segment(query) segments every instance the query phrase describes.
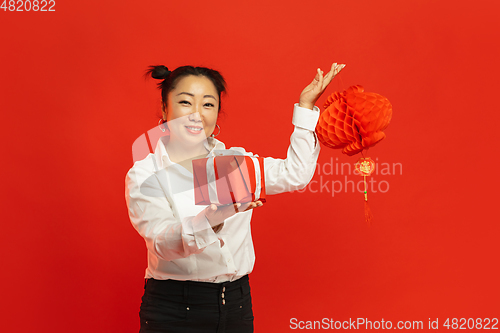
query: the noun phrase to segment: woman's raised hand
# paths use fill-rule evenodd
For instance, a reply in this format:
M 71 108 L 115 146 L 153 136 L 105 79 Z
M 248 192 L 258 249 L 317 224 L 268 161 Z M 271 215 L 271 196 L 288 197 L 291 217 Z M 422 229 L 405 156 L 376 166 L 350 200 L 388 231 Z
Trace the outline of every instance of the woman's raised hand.
M 323 77 L 323 72 L 318 67 L 316 75 L 312 82 L 303 90 L 300 96 L 299 102 L 299 106 L 302 107 L 307 108 L 312 110 L 316 102 L 322 94 L 332 80 L 345 66 L 345 64 L 341 64 L 333 63 L 329 72 Z

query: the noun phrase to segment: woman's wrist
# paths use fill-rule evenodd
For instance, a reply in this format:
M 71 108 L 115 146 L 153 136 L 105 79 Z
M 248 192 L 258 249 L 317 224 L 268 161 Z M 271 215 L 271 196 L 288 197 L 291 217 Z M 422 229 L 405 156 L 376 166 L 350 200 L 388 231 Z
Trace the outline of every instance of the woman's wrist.
M 224 223 L 224 221 L 220 222 L 217 221 L 217 219 L 210 220 L 205 211 L 204 214 L 206 219 L 210 225 L 213 231 L 217 233 L 222 227 Z M 207 208 L 208 210 L 212 210 L 211 208 L 213 207 L 209 206 Z
M 218 233 L 222 228 L 224 224 L 224 222 L 222 222 L 222 223 L 212 227 L 212 230 L 216 233 Z
M 299 105 L 297 106 L 304 108 L 306 108 L 312 110 L 314 109 L 314 104 L 304 102 L 300 102 L 299 100 Z

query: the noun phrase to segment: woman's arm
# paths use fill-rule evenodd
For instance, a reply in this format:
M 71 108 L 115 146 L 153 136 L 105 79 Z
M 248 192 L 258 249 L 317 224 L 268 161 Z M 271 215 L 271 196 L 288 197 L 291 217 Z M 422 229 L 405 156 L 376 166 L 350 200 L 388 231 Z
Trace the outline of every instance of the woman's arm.
M 219 240 L 216 232 L 218 228 L 226 219 L 240 211 L 244 211 L 262 205 L 260 202 L 233 205 L 221 207 L 214 205 L 209 206 L 196 215 L 186 217 L 182 221 L 175 215 L 162 187 L 161 181 L 166 181 L 164 170 L 155 173 L 153 165 L 146 159 L 137 163 L 128 171 L 126 179 L 126 191 L 125 195 L 130 219 L 134 227 L 145 240 L 147 248 L 158 257 L 167 261 L 187 257 L 201 252 L 209 245 Z
M 315 77 L 311 83 L 303 90 L 300 96 L 299 103 L 295 105 L 292 122 L 295 127 L 290 139 L 290 145 L 287 152 L 287 156 L 286 160 L 270 158 L 265 158 L 264 162 L 266 182 L 266 194 L 275 194 L 292 191 L 304 188 L 310 181 L 313 177 L 320 149 L 315 132 L 315 128 L 319 117 L 319 109 L 314 105 L 331 81 L 345 66 L 334 63 L 330 71 L 323 78 L 323 73 L 319 68 Z
M 286 159 L 264 158 L 264 163 L 266 194 L 270 195 L 302 189 L 306 186 L 313 177 L 320 149 L 314 130 L 319 116 L 319 110 L 312 110 L 299 107 L 297 103 L 294 108 L 293 119 L 292 121 L 295 126 L 294 130 L 290 138 L 290 144 L 287 151 L 287 155 Z
M 197 216 L 190 216 L 182 221 L 175 216 L 171 206 L 162 190 L 158 177 L 154 174 L 154 169 L 149 167 L 147 160 L 137 162 L 129 171 L 126 178 L 126 191 L 125 195 L 130 219 L 134 227 L 145 240 L 148 250 L 160 258 L 167 261 L 186 257 L 193 254 L 202 252 L 209 245 L 219 240 L 213 231 L 202 210 Z

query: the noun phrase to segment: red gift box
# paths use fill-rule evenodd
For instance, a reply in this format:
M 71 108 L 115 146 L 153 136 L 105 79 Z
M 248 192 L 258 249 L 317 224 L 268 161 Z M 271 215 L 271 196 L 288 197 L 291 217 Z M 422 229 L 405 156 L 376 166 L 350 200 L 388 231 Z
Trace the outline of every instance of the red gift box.
M 195 205 L 208 205 L 212 203 L 219 205 L 248 202 L 258 200 L 265 202 L 265 186 L 264 163 L 263 158 L 259 157 L 238 155 L 225 155 L 193 160 L 193 172 L 195 199 Z

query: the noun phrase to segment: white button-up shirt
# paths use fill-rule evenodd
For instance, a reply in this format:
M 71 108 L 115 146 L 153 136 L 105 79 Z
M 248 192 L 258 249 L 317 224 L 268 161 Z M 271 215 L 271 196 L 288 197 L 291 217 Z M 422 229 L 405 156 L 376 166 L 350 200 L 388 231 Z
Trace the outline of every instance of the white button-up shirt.
M 145 278 L 205 281 L 210 282 L 233 281 L 251 272 L 254 266 L 255 258 L 250 225 L 252 210 L 238 213 L 227 219 L 218 234 L 213 231 L 203 212 L 205 205 L 195 205 L 193 174 L 183 167 L 170 161 L 165 145 L 169 137 L 165 136 L 158 140 L 154 154 L 150 154 L 144 159 L 135 163 L 126 176 L 126 199 L 130 219 L 134 227 L 145 240 L 148 252 L 148 265 Z M 314 132 L 319 116 L 319 110 L 316 106 L 314 110 L 302 108 L 295 104 L 292 121 L 295 127 L 291 137 L 286 159 L 264 158 L 264 167 L 266 196 L 304 188 L 313 177 L 320 149 Z M 208 152 L 207 156 L 213 156 L 216 150 L 225 149 L 225 145 L 217 139 L 209 138 L 206 145 Z M 243 152 L 243 148 L 231 148 Z M 267 204 L 272 205 L 272 199 Z

